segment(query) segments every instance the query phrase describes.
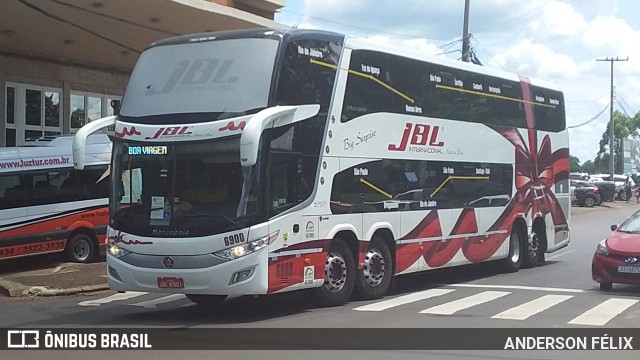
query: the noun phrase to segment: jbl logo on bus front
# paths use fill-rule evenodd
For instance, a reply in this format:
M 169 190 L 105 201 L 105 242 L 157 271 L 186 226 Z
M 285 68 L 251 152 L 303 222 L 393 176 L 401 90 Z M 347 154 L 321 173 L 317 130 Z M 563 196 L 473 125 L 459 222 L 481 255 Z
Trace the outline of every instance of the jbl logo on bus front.
M 163 127 L 159 128 L 157 132 L 151 137 L 145 137 L 145 139 L 156 139 L 160 137 L 171 136 L 176 136 L 192 134 L 192 132 L 188 132 L 187 129 L 188 131 L 189 126 L 183 126 L 181 127 Z

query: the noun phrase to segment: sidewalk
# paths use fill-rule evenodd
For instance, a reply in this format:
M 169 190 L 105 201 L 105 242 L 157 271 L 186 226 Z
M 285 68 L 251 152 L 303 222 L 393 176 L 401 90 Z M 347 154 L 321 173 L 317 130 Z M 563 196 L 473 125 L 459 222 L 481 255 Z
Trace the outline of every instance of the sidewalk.
M 19 270 L 14 272 L 0 271 L 0 296 L 20 297 L 25 296 L 51 296 L 68 295 L 80 293 L 107 290 L 106 264 L 104 261 L 86 264 L 51 262 L 41 264 L 44 266 L 48 265 L 51 267 L 32 270 L 28 269 L 24 271 Z M 12 261 L 23 261 L 27 259 L 17 259 Z

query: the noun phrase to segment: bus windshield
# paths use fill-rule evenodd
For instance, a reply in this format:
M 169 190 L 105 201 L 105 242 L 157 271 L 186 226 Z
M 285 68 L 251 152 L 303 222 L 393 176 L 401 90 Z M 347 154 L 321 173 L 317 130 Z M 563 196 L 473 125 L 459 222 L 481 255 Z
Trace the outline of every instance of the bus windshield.
M 196 46 L 192 44 L 173 44 L 151 47 L 142 54 L 130 78 L 123 100 L 120 120 L 125 121 L 129 118 L 137 118 L 135 122 L 155 123 L 164 121 L 173 122 L 194 122 L 193 118 L 184 114 L 206 114 L 201 121 L 210 121 L 218 119 L 223 113 L 226 118 L 259 110 L 267 106 L 275 59 L 279 43 L 276 39 L 258 38 L 221 40 L 204 41 Z M 179 114 L 176 118 L 166 115 Z
M 114 146 L 114 170 L 111 226 L 139 236 L 188 237 L 209 235 L 249 226 L 257 214 L 258 188 L 257 164 L 252 167 L 241 168 L 239 158 L 239 136 L 212 141 L 149 146 L 136 143 L 117 142 Z

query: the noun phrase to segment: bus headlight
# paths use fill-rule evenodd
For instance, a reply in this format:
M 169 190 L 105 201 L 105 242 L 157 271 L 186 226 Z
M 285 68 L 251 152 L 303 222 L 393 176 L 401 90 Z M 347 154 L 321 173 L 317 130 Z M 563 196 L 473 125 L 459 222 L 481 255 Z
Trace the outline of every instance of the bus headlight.
M 117 245 L 117 243 L 108 243 L 107 246 L 108 253 L 117 258 L 130 254 L 131 252 Z
M 226 259 L 231 260 L 239 258 L 251 253 L 259 250 L 267 246 L 277 238 L 279 234 L 279 230 L 274 232 L 269 235 L 263 237 L 256 240 L 251 241 L 245 244 L 240 245 L 219 251 L 213 253 L 213 255 Z

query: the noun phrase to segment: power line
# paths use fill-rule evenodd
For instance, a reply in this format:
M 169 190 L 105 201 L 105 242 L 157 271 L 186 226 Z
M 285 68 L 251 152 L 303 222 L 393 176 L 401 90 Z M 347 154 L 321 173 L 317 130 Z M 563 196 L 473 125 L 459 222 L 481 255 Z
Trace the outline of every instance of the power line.
M 482 54 L 479 50 L 480 48 L 483 54 L 484 52 L 488 53 L 488 57 L 486 62 L 485 60 L 484 63 L 489 64 L 490 62 L 492 66 L 499 69 L 504 70 L 504 69 L 501 64 L 494 60 L 495 56 L 496 56 L 495 53 L 491 52 L 487 47 L 483 47 L 479 40 L 473 35 L 471 35 L 471 40 L 477 45 L 473 45 L 475 54 L 481 61 L 484 56 L 479 56 Z
M 621 102 L 622 101 L 623 104 L 629 108 L 631 108 L 628 103 L 622 96 L 619 90 L 618 92 L 617 90 L 616 97 L 619 98 Z M 632 113 L 638 114 L 638 112 L 632 111 Z
M 528 11 L 516 16 L 488 27 L 483 30 L 473 31 L 476 33 L 482 33 L 489 32 L 495 29 L 500 28 L 503 32 L 514 29 L 519 27 L 528 25 L 531 19 L 534 19 L 538 14 L 548 3 L 546 0 L 542 5 L 536 7 Z
M 114 20 L 131 25 L 137 26 L 145 29 L 163 33 L 168 35 L 177 36 L 182 34 L 163 29 L 150 26 L 134 22 L 124 19 L 95 11 L 78 6 L 58 0 L 49 0 L 55 3 L 60 5 L 69 7 L 74 9 L 80 11 L 92 14 L 97 16 Z
M 279 11 L 279 13 L 287 13 L 295 15 L 298 15 L 301 19 L 304 18 L 314 19 L 323 22 L 339 25 L 344 27 L 358 29 L 366 31 L 368 33 L 380 34 L 384 34 L 396 36 L 411 39 L 421 39 L 426 37 L 422 37 L 394 32 L 384 31 L 377 29 L 344 23 L 316 16 L 313 16 L 297 12 L 284 8 Z M 442 45 L 437 45 L 440 47 L 445 46 L 462 41 L 462 38 L 456 38 L 456 39 Z M 437 40 L 444 41 L 445 39 L 428 38 L 432 40 Z M 302 21 L 299 19 L 298 23 Z
M 615 101 L 616 101 L 622 110 L 628 118 L 632 118 L 631 114 L 630 116 L 629 114 L 625 108 L 622 104 L 620 100 L 617 96 L 614 96 Z
M 434 55 L 437 56 L 444 55 L 452 53 L 460 52 L 460 50 L 458 49 L 453 49 L 455 50 L 449 50 L 451 51 L 442 52 Z
M 52 19 L 56 20 L 74 27 L 91 34 L 99 38 L 116 45 L 124 48 L 135 53 L 141 54 L 141 51 L 122 43 L 115 40 L 111 39 L 96 32 L 76 24 L 72 22 L 60 17 L 50 13 L 24 0 L 17 0 L 22 4 L 43 15 Z
M 587 121 L 583 123 L 577 125 L 567 126 L 567 129 L 575 128 L 583 126 L 588 124 L 594 121 L 604 113 L 610 106 L 610 104 L 607 104 L 604 109 L 603 109 L 596 115 Z

